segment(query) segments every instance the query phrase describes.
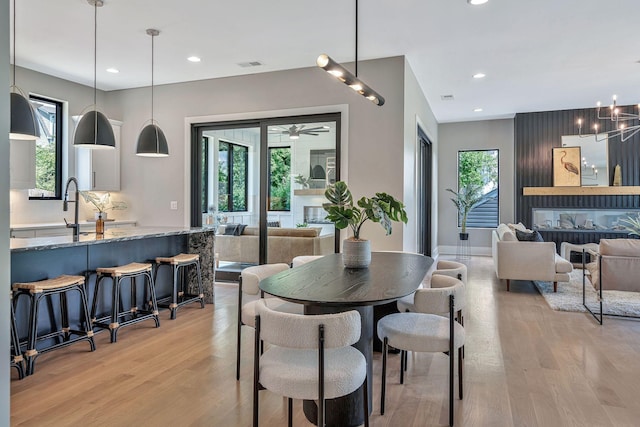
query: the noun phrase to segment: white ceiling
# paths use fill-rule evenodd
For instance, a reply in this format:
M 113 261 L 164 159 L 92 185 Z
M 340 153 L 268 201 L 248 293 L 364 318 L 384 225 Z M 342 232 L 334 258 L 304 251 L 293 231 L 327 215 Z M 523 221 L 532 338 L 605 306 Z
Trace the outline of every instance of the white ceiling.
M 638 28 L 639 0 L 491 0 L 483 6 L 469 6 L 465 0 L 368 0 L 360 2 L 359 23 L 359 60 L 402 55 L 406 56 L 439 122 L 447 122 L 509 117 L 518 112 L 554 110 L 594 106 L 599 99 L 607 103 L 613 93 L 618 94 L 619 105 L 634 104 L 640 102 L 640 49 Z M 104 0 L 105 6 L 98 9 L 98 88 L 108 90 L 146 86 L 150 84 L 150 37 L 145 34 L 146 28 L 157 28 L 162 33 L 155 40 L 156 52 L 155 82 L 160 84 L 315 66 L 315 58 L 325 52 L 340 63 L 354 60 L 355 13 L 353 1 L 333 0 L 242 0 L 238 1 L 182 0 Z M 93 82 L 93 8 L 84 0 L 17 0 L 17 65 L 88 85 Z M 360 64 L 358 75 L 375 89 L 377 82 L 368 80 L 366 64 Z M 264 66 L 243 69 L 237 63 L 260 60 Z M 190 55 L 202 56 L 202 62 L 195 64 L 185 60 Z M 487 78 L 474 81 L 472 74 L 486 72 Z M 120 74 L 106 73 L 108 67 L 118 67 Z M 454 95 L 454 101 L 441 101 L 441 95 Z

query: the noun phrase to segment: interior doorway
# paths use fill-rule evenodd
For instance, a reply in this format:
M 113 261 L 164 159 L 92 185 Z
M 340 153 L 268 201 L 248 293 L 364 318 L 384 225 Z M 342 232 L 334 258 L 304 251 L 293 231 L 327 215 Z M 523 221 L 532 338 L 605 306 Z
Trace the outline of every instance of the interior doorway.
M 431 142 L 422 128 L 419 125 L 417 129 L 419 151 L 418 188 L 418 247 L 419 253 L 431 257 L 432 239 L 431 233 L 432 229 L 432 211 L 431 207 L 432 201 L 432 146 Z
M 211 226 L 217 228 L 216 249 L 222 269 L 232 264 L 237 273 L 245 266 L 278 262 L 290 263 L 293 256 L 322 254 L 335 251 L 336 243 L 334 224 L 325 220 L 322 207 L 326 187 L 340 179 L 340 113 L 199 124 L 192 125 L 191 175 L 191 226 Z

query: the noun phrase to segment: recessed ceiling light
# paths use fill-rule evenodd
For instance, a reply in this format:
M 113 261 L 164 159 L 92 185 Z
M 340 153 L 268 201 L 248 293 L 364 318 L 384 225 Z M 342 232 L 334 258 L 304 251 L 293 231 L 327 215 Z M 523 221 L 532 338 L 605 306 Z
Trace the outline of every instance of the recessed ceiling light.
M 477 73 L 473 75 L 473 78 L 476 79 L 481 79 L 487 76 L 485 75 L 487 74 L 481 73 Z
M 200 58 L 196 56 L 191 56 L 187 58 L 188 61 L 196 63 L 201 61 L 201 58 Z
M 477 112 L 481 112 L 484 110 L 481 108 L 476 108 L 472 111 Z
M 472 5 L 480 5 L 484 4 L 488 2 L 488 0 L 467 0 L 468 3 Z
M 119 70 L 115 68 L 111 67 L 111 68 L 106 69 L 107 72 L 115 74 L 119 73 Z

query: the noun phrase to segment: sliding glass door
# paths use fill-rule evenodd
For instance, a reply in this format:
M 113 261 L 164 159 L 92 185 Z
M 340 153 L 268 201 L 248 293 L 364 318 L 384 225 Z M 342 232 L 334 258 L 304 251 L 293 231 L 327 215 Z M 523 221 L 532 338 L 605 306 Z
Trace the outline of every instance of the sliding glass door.
M 339 152 L 340 114 L 306 116 L 238 122 L 195 124 L 192 131 L 191 224 L 217 227 L 216 252 L 219 256 L 220 269 L 238 270 L 249 265 L 279 262 L 289 263 L 296 255 L 322 255 L 335 252 L 336 247 L 335 230 L 332 223 L 325 220 L 326 213 L 322 207 L 326 187 L 339 179 Z

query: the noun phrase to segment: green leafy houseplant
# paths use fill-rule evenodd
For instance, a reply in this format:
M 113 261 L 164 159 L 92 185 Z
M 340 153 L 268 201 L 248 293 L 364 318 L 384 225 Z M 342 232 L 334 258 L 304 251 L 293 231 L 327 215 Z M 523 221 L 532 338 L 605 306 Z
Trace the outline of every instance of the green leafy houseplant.
M 620 219 L 619 222 L 625 223 L 624 227 L 625 231 L 628 231 L 630 236 L 635 236 L 640 237 L 640 214 L 638 214 L 634 217 L 630 216 L 624 219 Z
M 376 193 L 374 197 L 361 197 L 355 205 L 353 197 L 345 182 L 339 181 L 325 189 L 325 196 L 329 201 L 323 204 L 323 208 L 328 212 L 327 219 L 335 223 L 336 229 L 343 229 L 350 227 L 353 234 L 352 239 L 361 240 L 360 233 L 362 225 L 368 220 L 379 223 L 385 230 L 387 235 L 392 234 L 392 221 L 400 221 L 406 224 L 408 220 L 403 203 L 385 193 Z
M 476 206 L 483 198 L 479 186 L 471 183 L 463 187 L 457 192 L 450 188 L 445 190 L 451 193 L 456 197 L 451 198 L 458 211 L 461 224 L 461 234 L 466 234 L 466 226 L 468 214 L 472 208 Z

